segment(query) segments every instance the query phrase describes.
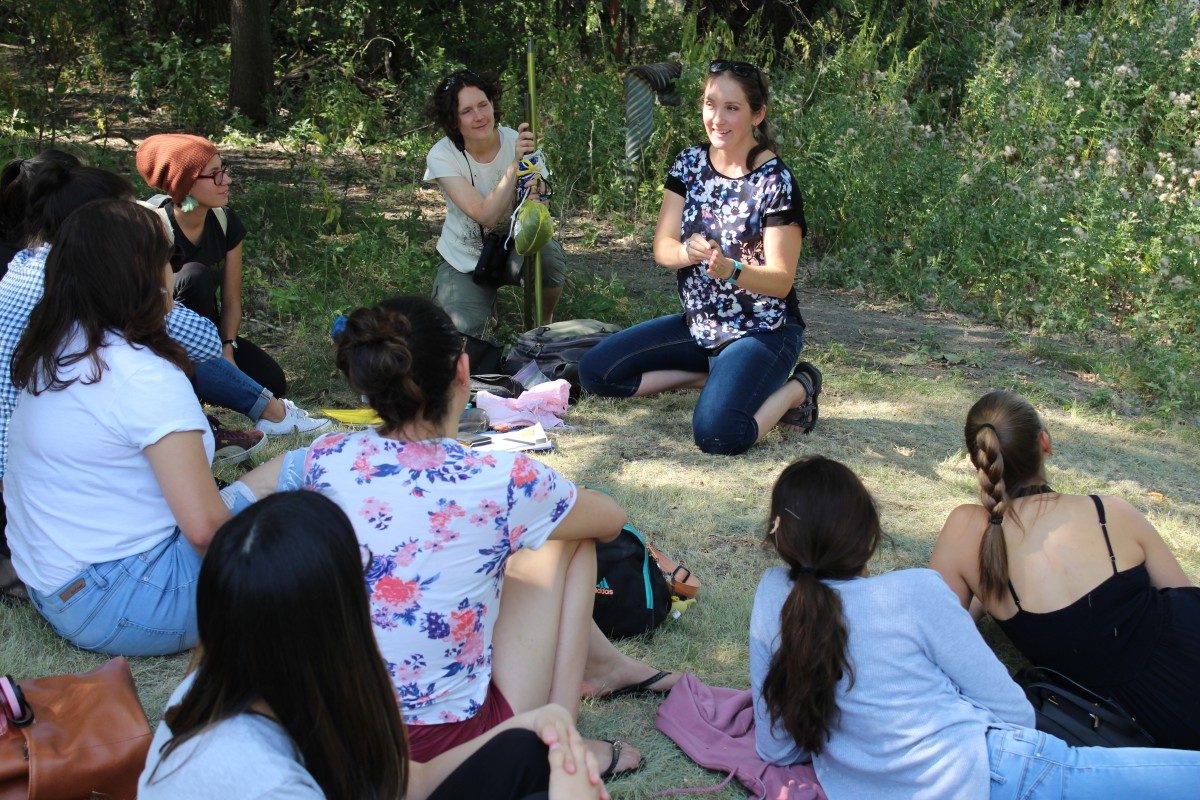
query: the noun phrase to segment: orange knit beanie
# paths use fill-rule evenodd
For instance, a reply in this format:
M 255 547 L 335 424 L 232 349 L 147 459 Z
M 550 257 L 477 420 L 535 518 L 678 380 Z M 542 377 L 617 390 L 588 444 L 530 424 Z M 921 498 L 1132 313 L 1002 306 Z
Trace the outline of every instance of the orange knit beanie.
M 218 152 L 217 148 L 204 137 L 186 134 L 158 134 L 147 137 L 137 149 L 136 158 L 137 169 L 148 185 L 169 195 L 177 207 L 187 197 L 198 176 L 206 165 Z

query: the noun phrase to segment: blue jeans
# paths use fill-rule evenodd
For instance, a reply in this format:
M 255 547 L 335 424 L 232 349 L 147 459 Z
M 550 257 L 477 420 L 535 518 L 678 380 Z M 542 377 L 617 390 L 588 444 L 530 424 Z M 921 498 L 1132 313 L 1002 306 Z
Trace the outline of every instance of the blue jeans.
M 256 423 L 260 419 L 269 401 L 274 395 L 244 372 L 223 357 L 218 357 L 194 364 L 196 392 L 202 401 L 208 403 L 233 410 L 246 416 Z
M 777 330 L 748 334 L 727 345 L 716 354 L 696 344 L 689 331 L 683 313 L 649 320 L 607 337 L 583 356 L 580 365 L 580 379 L 583 390 L 603 396 L 630 397 L 638 390 L 643 373 L 661 370 L 678 370 L 708 374 L 693 414 L 693 434 L 696 445 L 706 453 L 732 455 L 743 453 L 753 445 L 760 434 L 754 415 L 768 398 L 789 379 L 802 350 L 804 327 L 791 318 Z
M 991 773 L 991 800 L 1082 800 L 1116 798 L 1136 798 L 1140 800 L 1168 800 L 1200 796 L 1200 752 L 1149 748 L 1072 747 L 1056 737 L 1031 729 L 989 729 L 987 736 Z
M 177 528 L 174 532 L 150 550 L 121 559 L 90 566 L 62 586 L 46 594 L 30 588 L 30 598 L 39 612 L 59 634 L 80 648 L 116 655 L 141 656 L 172 654 L 193 647 L 197 640 L 195 585 L 199 574 L 201 557 Z
M 87 567 L 62 586 L 44 594 L 30 587 L 29 596 L 39 612 L 61 636 L 83 649 L 124 656 L 165 655 L 192 648 L 197 642 L 196 587 L 202 559 L 177 527 L 166 539 L 143 553 Z M 275 491 L 301 489 L 306 448 L 285 452 Z M 242 482 L 235 482 L 221 492 L 223 500 L 235 515 L 254 502 L 253 494 Z

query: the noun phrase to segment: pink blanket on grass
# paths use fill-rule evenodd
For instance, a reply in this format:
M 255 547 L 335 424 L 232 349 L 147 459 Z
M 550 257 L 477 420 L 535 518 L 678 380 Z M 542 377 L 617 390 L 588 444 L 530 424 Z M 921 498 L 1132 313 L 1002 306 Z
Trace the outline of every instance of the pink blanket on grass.
M 763 761 L 756 752 L 753 709 L 750 691 L 705 685 L 692 674 L 685 674 L 658 709 L 656 727 L 675 742 L 688 757 L 703 767 L 727 773 L 725 781 L 715 786 L 659 791 L 657 796 L 719 792 L 734 776 L 759 800 L 827 800 L 811 765 L 803 764 L 781 767 Z
M 477 406 L 485 411 L 491 424 L 528 425 L 539 423 L 547 429 L 563 425 L 562 416 L 568 408 L 570 384 L 564 378 L 539 384 L 525 391 L 517 398 L 502 398 L 483 390 L 477 393 L 475 402 Z

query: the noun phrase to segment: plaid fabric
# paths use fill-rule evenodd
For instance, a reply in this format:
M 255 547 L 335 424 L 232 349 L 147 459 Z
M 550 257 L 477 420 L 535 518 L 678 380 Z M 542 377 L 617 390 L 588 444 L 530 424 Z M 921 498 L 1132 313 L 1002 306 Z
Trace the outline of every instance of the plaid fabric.
M 31 312 L 42 298 L 45 266 L 49 244 L 20 251 L 10 263 L 8 272 L 0 282 L 0 480 L 6 471 L 8 443 L 7 439 L 8 425 L 20 391 L 12 384 L 11 363 L 14 351 L 27 325 Z
M 8 445 L 7 437 L 9 424 L 20 390 L 12 383 L 11 364 L 14 351 L 27 325 L 33 309 L 43 297 L 45 264 L 51 246 L 43 245 L 19 252 L 10 263 L 7 274 L 0 281 L 0 481 L 6 472 Z M 176 305 L 166 318 L 167 333 L 182 345 L 192 361 L 199 363 L 221 356 L 219 332 L 211 321 L 182 306 Z
M 190 360 L 196 363 L 201 363 L 221 356 L 222 349 L 218 330 L 213 322 L 182 305 L 176 304 L 172 310 L 166 317 L 166 327 L 168 335 L 183 346 Z

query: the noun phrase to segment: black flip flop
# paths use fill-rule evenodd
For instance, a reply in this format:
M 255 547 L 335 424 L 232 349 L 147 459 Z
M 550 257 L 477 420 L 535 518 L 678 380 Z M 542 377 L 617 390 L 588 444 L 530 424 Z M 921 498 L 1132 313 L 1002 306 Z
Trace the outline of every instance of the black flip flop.
M 622 696 L 637 696 L 649 694 L 656 694 L 665 695 L 667 692 L 655 692 L 649 688 L 665 677 L 671 674 L 671 671 L 659 670 L 656 674 L 645 680 L 638 683 L 629 685 L 600 696 L 596 699 L 605 699 L 614 698 Z
M 616 768 L 619 761 L 624 746 L 627 744 L 621 740 L 601 740 L 611 745 L 613 751 L 611 760 L 608 766 L 599 776 L 601 781 L 605 782 L 631 774 L 641 769 L 645 764 L 645 760 L 644 756 L 640 758 L 639 762 L 634 766 L 630 768 L 618 771 Z
M 816 425 L 819 414 L 818 400 L 822 386 L 822 374 L 815 366 L 808 362 L 801 361 L 797 365 L 790 379 L 796 380 L 806 389 L 806 399 L 801 405 L 788 410 L 779 420 L 779 424 L 795 428 L 806 434 L 810 433 Z

